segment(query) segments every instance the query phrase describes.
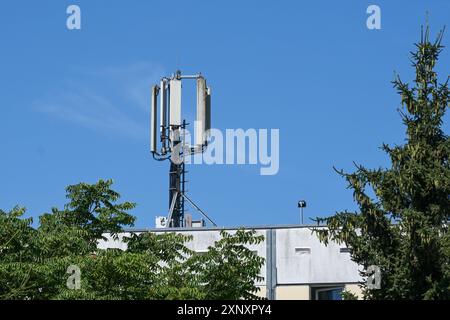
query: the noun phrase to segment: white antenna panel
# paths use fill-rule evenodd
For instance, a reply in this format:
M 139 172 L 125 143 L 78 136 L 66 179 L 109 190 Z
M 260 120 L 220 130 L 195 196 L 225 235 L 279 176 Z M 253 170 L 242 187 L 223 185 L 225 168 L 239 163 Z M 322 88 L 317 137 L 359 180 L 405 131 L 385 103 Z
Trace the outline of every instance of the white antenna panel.
M 170 109 L 169 114 L 170 120 L 169 125 L 173 126 L 171 125 L 181 126 L 181 80 L 176 79 L 170 80 L 169 88 L 170 94 Z
M 209 131 L 211 128 L 211 88 L 209 87 L 207 87 L 206 103 L 205 120 L 205 130 L 208 138 L 210 136 L 210 132 Z
M 197 113 L 196 126 L 195 131 L 196 129 L 195 144 L 198 145 L 204 145 L 204 140 L 206 120 L 206 82 L 204 78 L 201 77 L 197 79 Z
M 165 81 L 161 81 L 160 92 L 161 92 L 160 99 L 160 131 L 163 135 L 164 133 L 164 128 L 167 124 L 167 119 L 166 90 L 166 85 Z
M 156 85 L 152 87 L 151 94 L 151 133 L 150 137 L 151 145 L 151 152 L 156 152 L 157 148 L 157 105 L 158 85 L 157 87 Z

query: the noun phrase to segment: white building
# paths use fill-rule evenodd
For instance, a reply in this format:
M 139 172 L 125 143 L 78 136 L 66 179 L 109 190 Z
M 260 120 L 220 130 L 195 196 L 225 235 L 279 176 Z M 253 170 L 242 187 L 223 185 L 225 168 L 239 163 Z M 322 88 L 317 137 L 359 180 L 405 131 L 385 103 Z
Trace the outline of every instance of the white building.
M 331 242 L 326 246 L 320 242 L 312 230 L 312 226 L 289 225 L 285 226 L 244 227 L 248 230 L 255 229 L 257 233 L 265 236 L 264 241 L 257 245 L 248 246 L 266 261 L 261 271 L 264 281 L 256 283 L 260 289 L 259 294 L 270 299 L 295 299 L 299 300 L 320 299 L 335 299 L 340 297 L 339 293 L 343 290 L 349 291 L 359 296 L 361 292 L 358 283 L 362 281 L 358 271 L 358 265 L 351 261 L 347 248 Z M 109 236 L 107 241 L 99 242 L 99 248 L 117 248 L 126 249 L 126 244 L 121 241 L 121 237 L 129 235 L 129 232 L 175 232 L 193 236 L 193 240 L 186 244 L 189 248 L 198 252 L 207 251 L 209 246 L 213 246 L 215 241 L 219 240 L 221 230 L 232 232 L 238 228 L 200 227 L 202 228 L 160 228 L 144 230 L 130 230 L 120 235 L 119 240 L 115 241 Z

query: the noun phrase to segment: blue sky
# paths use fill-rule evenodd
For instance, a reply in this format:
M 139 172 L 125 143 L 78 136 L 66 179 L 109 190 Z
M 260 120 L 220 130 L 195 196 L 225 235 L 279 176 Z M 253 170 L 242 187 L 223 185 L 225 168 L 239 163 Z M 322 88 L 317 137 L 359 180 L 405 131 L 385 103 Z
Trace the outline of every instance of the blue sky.
M 326 216 L 340 210 L 355 209 L 351 191 L 346 189 L 346 182 L 333 171 L 332 166 L 352 171 L 353 161 L 372 167 L 388 166 L 387 157 L 378 148 L 383 143 L 403 143 L 404 131 L 397 110 L 400 101 L 390 83 L 396 70 L 408 82 L 414 78 L 408 55 L 413 49 L 428 10 L 432 35 L 450 22 L 450 2 L 445 0 L 427 1 L 165 1 L 61 1 L 51 0 L 32 1 L 4 0 L 0 7 L 0 106 L 1 110 L 0 207 L 5 210 L 17 205 L 26 206 L 28 216 L 37 217 L 54 206 L 62 207 L 66 201 L 64 187 L 71 184 L 112 178 L 123 199 L 136 202 L 137 227 L 153 227 L 155 215 L 167 215 L 168 162 L 154 162 L 149 152 L 148 129 L 150 86 L 158 79 L 179 69 L 186 73 L 203 72 L 213 89 L 213 126 L 217 128 L 280 128 L 280 170 L 276 176 L 260 176 L 258 166 L 190 166 L 188 194 L 219 224 L 228 226 L 299 223 L 297 200 L 307 200 L 306 217 Z M 82 14 L 82 29 L 70 31 L 66 28 L 66 7 L 71 4 L 79 4 Z M 381 30 L 368 30 L 366 9 L 371 3 L 381 7 Z M 443 81 L 450 71 L 450 48 L 443 52 L 437 69 Z M 450 36 L 447 31 L 443 44 L 449 46 Z M 444 128 L 449 133 L 448 116 Z

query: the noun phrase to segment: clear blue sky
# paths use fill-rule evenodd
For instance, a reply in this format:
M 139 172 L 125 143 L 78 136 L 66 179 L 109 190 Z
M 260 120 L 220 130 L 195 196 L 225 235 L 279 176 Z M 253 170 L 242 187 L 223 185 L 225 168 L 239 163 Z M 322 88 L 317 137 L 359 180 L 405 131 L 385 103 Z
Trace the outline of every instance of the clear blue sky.
M 153 161 L 149 152 L 148 129 L 149 110 L 148 105 L 149 87 L 162 76 L 170 74 L 179 68 L 186 73 L 202 71 L 213 88 L 213 126 L 219 128 L 280 128 L 280 172 L 274 176 L 259 176 L 259 166 L 193 166 L 189 173 L 189 195 L 221 226 L 299 223 L 298 199 L 307 199 L 306 217 L 327 216 L 339 210 L 355 208 L 351 191 L 346 189 L 346 182 L 332 170 L 333 166 L 351 171 L 353 161 L 372 167 L 386 166 L 388 158 L 377 148 L 383 143 L 402 143 L 404 130 L 396 110 L 400 101 L 390 83 L 396 70 L 405 81 L 414 78 L 408 55 L 419 38 L 420 27 L 428 11 L 433 37 L 443 25 L 450 25 L 450 2 L 446 0 L 426 1 L 165 1 L 77 1 L 47 0 L 33 1 L 3 0 L 0 6 L 0 120 L 0 209 L 8 209 L 17 204 L 28 208 L 27 215 L 35 217 L 65 203 L 65 186 L 83 181 L 92 183 L 101 178 L 112 178 L 123 199 L 137 202 L 137 227 L 153 227 L 155 215 L 167 215 L 168 164 Z M 82 11 L 82 31 L 66 30 L 66 9 L 69 4 L 78 4 Z M 366 29 L 366 7 L 371 4 L 380 5 L 382 13 L 382 30 Z M 438 68 L 442 80 L 450 73 L 450 48 L 443 52 Z M 450 36 L 448 31 L 443 44 L 450 45 Z M 444 131 L 449 132 L 448 116 Z

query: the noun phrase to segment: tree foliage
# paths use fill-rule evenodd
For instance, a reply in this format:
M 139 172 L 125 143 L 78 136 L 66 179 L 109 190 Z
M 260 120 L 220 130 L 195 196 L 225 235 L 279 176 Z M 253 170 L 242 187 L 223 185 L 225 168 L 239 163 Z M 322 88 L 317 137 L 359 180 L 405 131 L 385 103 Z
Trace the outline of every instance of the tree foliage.
M 442 30 L 435 41 L 430 41 L 428 26 L 422 33 L 420 42 L 416 44 L 416 50 L 410 54 L 416 76 L 413 85 L 403 82 L 398 75 L 392 83 L 400 96 L 403 109 L 399 111 L 406 129 L 405 145 L 390 146 L 385 144 L 381 147 L 389 156 L 392 164 L 390 168 L 368 169 L 360 165 L 356 165 L 356 171 L 352 173 L 339 172 L 347 181 L 359 208 L 358 212 L 341 212 L 331 217 L 318 219 L 318 222 L 324 222 L 329 228 L 316 230 L 321 240 L 326 243 L 330 240 L 344 243 L 350 248 L 352 259 L 366 269 L 369 265 L 378 265 L 381 269 L 381 288 L 371 290 L 363 283 L 365 297 L 375 299 L 450 299 L 450 241 L 448 230 L 450 215 L 450 168 L 449 164 L 450 140 L 442 130 L 443 117 L 449 105 L 448 76 L 444 83 L 439 84 L 435 67 L 442 49 Z M 362 271 L 364 277 L 369 275 Z M 370 195 L 375 194 L 374 200 Z
M 62 211 L 55 208 L 39 217 L 39 227 L 33 228 L 31 218 L 23 218 L 26 209 L 17 207 L 8 212 L 0 211 L 0 299 L 241 299 L 256 298 L 257 288 L 254 281 L 258 279 L 263 260 L 245 246 L 264 240 L 253 231 L 238 230 L 234 235 L 222 231 L 222 238 L 204 254 L 198 254 L 187 248 L 191 237 L 173 233 L 133 233 L 129 236 L 120 235 L 124 227 L 133 226 L 135 218 L 127 212 L 136 206 L 133 202 L 118 203 L 120 195 L 111 189 L 112 181 L 100 181 L 94 185 L 83 183 L 66 187 L 68 202 Z M 66 269 L 73 264 L 81 269 L 81 285 L 79 290 L 69 289 L 66 283 L 69 276 Z M 98 243 L 106 234 L 126 242 L 128 249 L 99 249 Z

